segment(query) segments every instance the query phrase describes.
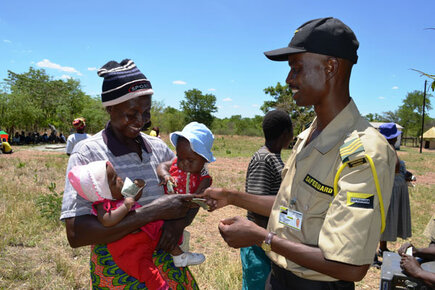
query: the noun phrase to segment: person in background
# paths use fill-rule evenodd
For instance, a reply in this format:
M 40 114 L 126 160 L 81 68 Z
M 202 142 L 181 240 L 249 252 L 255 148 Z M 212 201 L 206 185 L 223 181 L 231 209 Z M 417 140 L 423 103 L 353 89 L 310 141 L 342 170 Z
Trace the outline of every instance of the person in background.
M 352 30 L 339 19 L 329 17 L 308 21 L 298 28 L 287 47 L 265 52 L 266 57 L 272 60 L 289 62 L 290 71 L 286 80 L 293 93 L 293 98 L 298 106 L 313 107 L 316 117 L 308 129 L 299 134 L 291 155 L 282 172 L 283 179 L 277 197 L 250 194 L 231 189 L 207 188 L 202 196 L 206 198 L 211 210 L 232 204 L 269 217 L 267 230 L 241 217 L 223 219 L 219 224 L 220 233 L 229 246 L 237 248 L 255 245 L 262 247 L 272 262 L 271 275 L 265 289 L 355 289 L 354 282 L 363 279 L 372 263 L 385 221 L 384 209 L 388 208 L 394 177 L 395 153 L 383 136 L 362 117 L 350 95 L 349 86 L 352 67 L 357 61 L 358 40 Z
M 1 141 L 0 139 L 0 148 L 2 153 L 5 154 L 12 154 L 13 152 L 13 150 L 11 146 L 6 140 L 4 137 Z
M 153 127 L 150 132 L 149 135 L 151 136 L 160 138 L 159 135 L 159 127 Z
M 76 144 L 81 141 L 88 138 L 90 136 L 85 132 L 86 124 L 85 119 L 82 117 L 78 118 L 76 118 L 72 123 L 76 131 L 77 132 L 73 134 L 69 136 L 68 136 L 66 148 L 66 153 L 69 157 L 71 155 Z
M 277 109 L 268 112 L 265 116 L 262 125 L 265 141 L 265 145 L 260 148 L 252 157 L 247 169 L 245 191 L 251 194 L 262 195 L 277 195 L 282 179 L 281 174 L 284 164 L 281 158 L 281 151 L 288 148 L 293 136 L 292 122 L 288 113 L 282 110 Z M 247 290 L 264 289 L 271 267 L 270 259 L 266 255 L 263 249 L 256 245 L 241 248 L 240 252 L 243 274 L 242 285 L 242 289 Z M 247 218 L 266 229 L 269 218 L 265 216 L 248 211 Z
M 409 197 L 408 186 L 406 178 L 406 172 L 407 172 L 404 161 L 400 160 L 395 149 L 395 143 L 402 132 L 398 130 L 395 123 L 386 123 L 380 125 L 379 130 L 381 134 L 385 137 L 390 145 L 394 150 L 396 154 L 395 173 L 394 181 L 390 203 L 386 220 L 386 226 L 384 231 L 381 236 L 377 256 L 382 257 L 384 251 L 390 251 L 387 247 L 387 241 L 396 241 L 398 236 L 399 238 L 406 239 L 412 236 L 411 217 L 410 202 Z
M 434 214 L 427 225 L 423 234 L 430 239 L 430 244 L 425 248 L 417 248 L 410 243 L 405 243 L 399 248 L 398 253 L 402 256 L 400 264 L 401 268 L 410 276 L 421 280 L 431 287 L 435 287 L 435 273 L 429 272 L 425 270 L 421 267 L 421 263 L 429 261 L 435 261 L 435 214 Z M 407 249 L 411 248 L 412 255 L 407 255 Z M 420 262 L 414 257 L 420 258 L 422 260 Z

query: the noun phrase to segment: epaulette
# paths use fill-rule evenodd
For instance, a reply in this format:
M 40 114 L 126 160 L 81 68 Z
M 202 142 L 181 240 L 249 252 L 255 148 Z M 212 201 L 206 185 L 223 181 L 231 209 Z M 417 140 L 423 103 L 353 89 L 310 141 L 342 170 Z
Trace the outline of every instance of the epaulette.
M 343 163 L 351 160 L 354 155 L 356 155 L 361 152 L 365 152 L 364 147 L 359 137 L 356 137 L 352 138 L 346 139 L 344 144 L 340 147 L 340 155 Z

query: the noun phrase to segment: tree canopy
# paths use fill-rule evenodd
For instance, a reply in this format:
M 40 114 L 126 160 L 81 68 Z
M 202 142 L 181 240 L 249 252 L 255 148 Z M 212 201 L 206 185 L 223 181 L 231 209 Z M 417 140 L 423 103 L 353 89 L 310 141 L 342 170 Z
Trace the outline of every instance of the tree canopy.
M 265 101 L 263 105 L 261 106 L 261 110 L 265 113 L 273 109 L 281 109 L 289 113 L 293 124 L 294 134 L 295 136 L 307 128 L 309 123 L 313 121 L 315 114 L 312 107 L 305 107 L 297 106 L 293 98 L 293 94 L 287 83 L 284 87 L 279 81 L 275 87 L 270 86 L 265 89 L 264 88 L 264 92 L 269 95 L 274 99 L 270 101 Z
M 181 101 L 180 106 L 183 112 L 186 123 L 194 121 L 205 124 L 206 126 L 210 127 L 213 121 L 214 117 L 211 113 L 217 112 L 216 101 L 216 97 L 212 94 L 203 94 L 200 90 L 196 89 L 192 89 L 185 92 L 185 96 L 186 100 Z
M 30 67 L 29 71 L 21 74 L 8 71 L 8 78 L 4 79 L 4 83 L 5 91 L 0 94 L 0 124 L 9 132 L 19 129 L 29 131 L 37 131 L 53 125 L 60 131 L 69 131 L 72 127 L 71 123 L 74 118 L 81 116 L 85 117 L 89 125 L 88 129 L 100 130 L 108 118 L 101 105 L 101 101 L 93 99 L 81 90 L 79 81 L 74 79 L 60 80 L 55 80 L 46 74 L 45 70 Z

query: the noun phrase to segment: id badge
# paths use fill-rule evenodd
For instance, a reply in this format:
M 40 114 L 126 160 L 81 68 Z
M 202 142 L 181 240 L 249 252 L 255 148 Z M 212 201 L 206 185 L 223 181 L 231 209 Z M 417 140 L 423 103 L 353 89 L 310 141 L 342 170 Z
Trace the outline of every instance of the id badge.
M 301 226 L 303 217 L 302 213 L 295 210 L 292 210 L 286 207 L 282 206 L 280 208 L 279 221 L 280 223 L 290 227 L 299 231 L 301 230 Z

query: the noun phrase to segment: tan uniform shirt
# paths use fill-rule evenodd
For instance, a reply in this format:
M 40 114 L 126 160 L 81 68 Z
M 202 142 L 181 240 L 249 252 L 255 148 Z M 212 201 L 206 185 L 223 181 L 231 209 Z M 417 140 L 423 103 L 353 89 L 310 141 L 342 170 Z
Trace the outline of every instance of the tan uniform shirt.
M 425 229 L 423 234 L 431 240 L 431 242 L 434 242 L 435 244 L 435 213 L 431 218 Z
M 316 138 L 306 145 L 309 134 L 316 126 L 316 119 L 310 128 L 301 133 L 290 157 L 283 170 L 283 180 L 269 219 L 268 229 L 282 238 L 320 248 L 326 259 L 356 265 L 371 264 L 381 233 L 381 217 L 379 200 L 377 196 L 373 174 L 369 164 L 355 161 L 352 169 L 348 166 L 343 170 L 338 181 L 338 195 L 333 199 L 333 184 L 335 175 L 343 162 L 340 152 L 340 147 L 359 138 L 362 144 L 363 150 L 347 156 L 349 160 L 360 160 L 366 154 L 371 157 L 375 165 L 382 194 L 385 212 L 388 210 L 393 183 L 396 160 L 396 154 L 385 138 L 364 119 L 363 119 L 352 99 L 349 104 L 340 112 Z M 267 253 L 275 264 L 292 272 L 300 277 L 312 280 L 333 281 L 337 279 L 303 267 L 273 252 Z M 301 230 L 294 229 L 279 222 L 280 209 L 281 205 L 302 213 Z

